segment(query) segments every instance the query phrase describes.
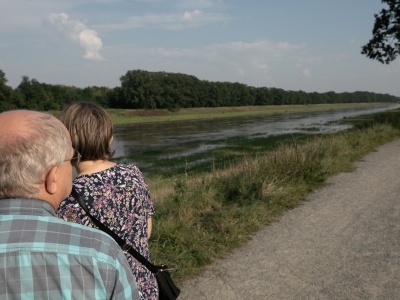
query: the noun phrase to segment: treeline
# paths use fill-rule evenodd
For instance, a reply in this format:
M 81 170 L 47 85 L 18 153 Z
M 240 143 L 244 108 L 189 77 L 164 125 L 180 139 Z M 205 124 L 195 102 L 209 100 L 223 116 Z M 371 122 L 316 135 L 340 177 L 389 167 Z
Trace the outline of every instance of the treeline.
M 339 103 L 398 102 L 400 98 L 387 94 L 378 94 L 364 91 L 337 93 L 332 91 L 324 93 L 307 93 L 303 91 L 287 91 L 277 88 L 260 87 L 258 88 L 239 83 L 223 82 L 212 82 L 204 80 L 200 80 L 194 76 L 176 73 L 158 72 L 152 72 L 140 70 L 129 71 L 120 78 L 121 86 L 113 88 L 92 86 L 83 88 L 63 85 L 53 85 L 39 82 L 26 76 L 22 77 L 21 83 L 14 89 L 8 85 L 5 73 L 0 69 L 0 111 L 15 109 L 31 109 L 43 111 L 60 110 L 71 102 L 86 101 L 95 102 L 107 108 L 150 109 L 162 109 L 177 110 L 181 108 L 204 107 L 239 106 L 281 105 L 302 104 Z

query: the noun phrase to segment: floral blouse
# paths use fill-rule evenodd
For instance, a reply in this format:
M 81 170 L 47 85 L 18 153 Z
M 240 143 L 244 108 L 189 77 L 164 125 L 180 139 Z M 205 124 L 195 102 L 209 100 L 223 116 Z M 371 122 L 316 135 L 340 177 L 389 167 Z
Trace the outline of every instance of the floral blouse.
M 116 233 L 145 257 L 149 260 L 149 252 L 147 232 L 148 226 L 147 220 L 155 213 L 154 204 L 150 198 L 150 194 L 142 173 L 136 166 L 128 164 L 116 164 L 115 166 L 100 172 L 76 177 L 73 182 L 73 186 L 80 195 L 87 206 L 91 214 Z M 127 252 L 126 256 L 136 280 L 142 299 L 158 299 L 158 290 L 155 276 L 144 266 Z M 57 212 L 58 216 L 69 222 L 73 222 L 96 228 L 89 217 L 71 194 L 70 196 L 61 203 Z

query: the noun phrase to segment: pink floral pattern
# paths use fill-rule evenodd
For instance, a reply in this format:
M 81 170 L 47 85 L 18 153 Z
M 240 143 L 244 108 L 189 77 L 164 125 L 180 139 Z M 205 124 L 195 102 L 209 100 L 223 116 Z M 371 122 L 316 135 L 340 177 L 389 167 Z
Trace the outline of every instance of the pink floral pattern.
M 149 260 L 149 251 L 147 233 L 147 221 L 155 212 L 154 205 L 151 199 L 147 184 L 142 173 L 136 166 L 128 164 L 118 164 L 113 167 L 100 172 L 76 177 L 73 182 L 73 186 L 85 202 L 91 214 L 130 244 L 140 253 Z M 139 292 L 143 299 L 158 299 L 158 292 L 156 280 L 153 274 L 145 267 L 128 253 L 125 253 L 137 283 Z M 62 202 L 57 212 L 58 216 L 67 221 L 78 223 L 91 227 L 96 227 L 89 218 L 76 200 L 71 195 Z

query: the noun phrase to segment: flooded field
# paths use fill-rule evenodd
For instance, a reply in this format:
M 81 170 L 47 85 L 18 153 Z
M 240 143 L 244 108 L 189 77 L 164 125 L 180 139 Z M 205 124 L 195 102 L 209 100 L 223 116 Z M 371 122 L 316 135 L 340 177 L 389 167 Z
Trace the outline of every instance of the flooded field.
M 141 161 L 140 157 L 147 154 L 153 155 L 152 160 L 157 161 L 158 159 L 180 157 L 210 150 L 224 145 L 223 141 L 232 138 L 245 138 L 263 137 L 305 131 L 332 132 L 346 129 L 348 125 L 338 124 L 343 118 L 372 113 L 398 108 L 398 104 L 387 104 L 359 108 L 333 109 L 322 111 L 312 111 L 248 116 L 184 121 L 137 124 L 116 126 L 113 147 L 116 151 L 115 157 L 129 157 L 134 161 Z

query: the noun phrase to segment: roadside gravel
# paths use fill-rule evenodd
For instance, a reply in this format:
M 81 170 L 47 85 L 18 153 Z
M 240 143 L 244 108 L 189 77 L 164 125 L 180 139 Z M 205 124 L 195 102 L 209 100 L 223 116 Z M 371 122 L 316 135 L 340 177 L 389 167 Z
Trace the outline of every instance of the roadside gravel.
M 198 277 L 182 282 L 180 300 L 251 299 L 400 299 L 400 139 L 393 142 L 383 145 L 356 164 L 356 170 L 350 173 L 342 173 L 329 179 L 329 184 L 310 195 L 307 202 L 288 212 L 277 221 L 256 233 L 251 241 L 224 259 L 218 260 L 207 268 L 203 274 Z

